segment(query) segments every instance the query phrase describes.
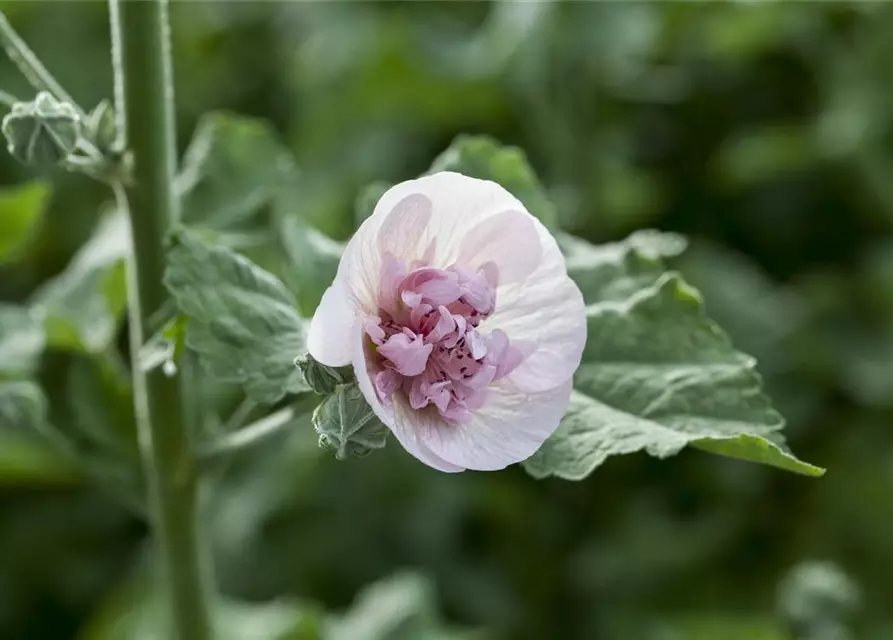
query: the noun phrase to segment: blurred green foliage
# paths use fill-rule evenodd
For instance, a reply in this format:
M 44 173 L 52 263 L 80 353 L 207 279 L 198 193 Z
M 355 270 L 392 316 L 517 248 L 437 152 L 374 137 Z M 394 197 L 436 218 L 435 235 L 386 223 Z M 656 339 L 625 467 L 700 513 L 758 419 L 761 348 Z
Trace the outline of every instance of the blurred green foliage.
M 258 634 L 315 634 L 318 624 L 357 640 L 356 627 L 381 640 L 467 637 L 446 628 L 484 629 L 485 638 L 645 640 L 790 640 L 795 636 L 775 592 L 792 567 L 817 556 L 838 565 L 861 593 L 860 607 L 838 622 L 852 637 L 879 640 L 893 637 L 888 568 L 893 566 L 893 96 L 891 92 L 893 8 L 881 3 L 287 3 L 173 3 L 173 33 L 187 212 L 221 240 L 284 278 L 309 314 L 322 291 L 308 292 L 305 273 L 334 268 L 333 256 L 368 208 L 365 185 L 421 175 L 459 133 L 485 134 L 524 150 L 555 204 L 556 225 L 599 245 L 648 226 L 686 234 L 691 247 L 672 262 L 704 293 L 709 314 L 730 332 L 738 348 L 755 355 L 797 454 L 831 471 L 819 481 L 689 451 L 662 462 L 640 454 L 613 458 L 584 482 L 535 481 L 518 468 L 495 474 L 443 475 L 422 466 L 392 446 L 367 458 L 338 461 L 319 449 L 309 420 L 232 465 L 209 500 L 207 526 L 225 596 L 258 605 L 231 613 Z M 0 637 L 14 640 L 138 638 L 139 627 L 115 627 L 152 604 L 142 585 L 149 560 L 144 524 L 123 505 L 136 482 L 119 461 L 131 456 L 130 390 L 116 346 L 124 345 L 122 258 L 127 228 L 107 206 L 109 193 L 82 177 L 52 174 L 51 185 L 0 153 L 0 385 L 14 385 L 0 411 Z M 102 3 L 2 3 L 8 18 L 79 101 L 92 106 L 111 94 L 106 11 Z M 46 407 L 3 366 L 34 346 L 35 322 L 47 328 L 49 351 L 32 364 L 49 396 Z M 42 411 L 76 450 L 50 448 L 23 424 Z M 207 383 L 200 393 L 226 416 L 243 397 L 233 386 Z M 0 88 L 26 100 L 33 94 L 6 59 L 0 61 Z M 818 592 L 801 574 L 784 582 L 786 602 Z M 240 127 L 211 167 L 198 161 L 231 127 Z M 117 479 L 118 496 L 99 493 L 89 476 Z M 223 184 L 240 206 L 221 209 L 210 199 Z M 259 119 L 238 122 L 204 112 L 223 109 Z M 274 200 L 270 186 L 289 186 Z M 114 461 L 96 452 L 119 449 Z

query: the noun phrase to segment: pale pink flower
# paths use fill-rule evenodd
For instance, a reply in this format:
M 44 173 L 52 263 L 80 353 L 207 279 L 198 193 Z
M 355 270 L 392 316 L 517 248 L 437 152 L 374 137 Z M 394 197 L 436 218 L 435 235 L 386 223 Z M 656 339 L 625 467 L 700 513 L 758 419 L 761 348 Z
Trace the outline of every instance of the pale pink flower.
M 341 259 L 336 279 L 326 292 L 312 320 L 308 338 L 310 355 L 329 367 L 352 364 L 365 399 L 407 451 L 430 466 L 445 471 L 500 469 L 531 456 L 556 429 L 569 401 L 573 375 L 579 364 L 587 335 L 583 298 L 567 272 L 555 239 L 510 193 L 495 183 L 444 171 L 391 187 L 348 244 Z

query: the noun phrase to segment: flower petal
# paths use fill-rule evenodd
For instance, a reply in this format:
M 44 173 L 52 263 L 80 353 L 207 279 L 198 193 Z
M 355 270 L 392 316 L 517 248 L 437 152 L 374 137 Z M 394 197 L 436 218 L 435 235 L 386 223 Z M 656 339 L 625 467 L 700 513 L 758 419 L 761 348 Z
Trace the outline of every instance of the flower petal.
M 506 210 L 483 220 L 466 231 L 457 263 L 474 271 L 485 266 L 488 271 L 498 273 L 499 285 L 507 285 L 521 281 L 530 275 L 538 266 L 542 258 L 542 244 L 532 215 L 523 210 Z
M 373 378 L 378 372 L 373 370 L 368 361 L 362 331 L 357 331 L 355 336 L 349 342 L 352 347 L 352 363 L 359 387 L 369 405 L 380 421 L 389 428 L 406 451 L 427 465 L 444 472 L 463 472 L 464 468 L 450 463 L 437 456 L 420 441 L 413 430 L 408 431 L 398 428 L 396 421 L 394 408 L 383 405 L 379 399 L 374 387 Z M 406 401 L 396 393 L 393 398 L 395 406 Z
M 386 193 L 377 204 L 373 215 L 366 219 L 348 243 L 339 264 L 338 274 L 344 281 L 347 292 L 355 306 L 368 314 L 377 312 L 382 279 L 383 266 L 386 256 L 406 262 L 416 259 L 423 254 L 432 237 L 428 230 L 432 207 L 432 201 L 419 191 L 400 189 L 398 185 Z
M 555 240 L 542 224 L 534 220 L 543 250 L 543 259 L 534 272 L 522 282 L 500 288 L 495 313 L 480 326 L 483 332 L 502 329 L 513 342 L 534 345 L 534 349 L 506 379 L 516 384 L 519 389 L 532 393 L 544 391 L 563 384 L 573 375 L 579 365 L 586 340 L 587 327 L 584 302 L 579 289 L 567 274 L 565 263 Z
M 335 367 L 350 364 L 352 351 L 352 338 L 357 329 L 358 318 L 348 297 L 341 279 L 337 277 L 325 292 L 312 318 L 307 338 L 307 344 L 310 355 L 319 362 L 325 365 Z
M 432 203 L 431 216 L 427 224 L 426 235 L 415 249 L 432 247 L 431 267 L 446 268 L 457 262 L 468 232 L 490 217 L 510 210 L 518 212 L 526 211 L 523 205 L 506 190 L 495 182 L 477 179 L 451 172 L 440 172 L 401 183 L 391 188 L 380 200 L 371 219 L 390 210 L 405 197 L 414 194 L 422 194 Z M 423 251 L 414 258 L 422 258 Z M 436 238 L 436 244 L 431 245 L 431 240 Z
M 541 393 L 527 395 L 507 380 L 489 386 L 486 404 L 474 412 L 470 421 L 458 424 L 448 424 L 434 411 L 413 411 L 404 399 L 394 403 L 396 425 L 393 432 L 414 435 L 434 455 L 454 465 L 473 470 L 497 470 L 530 457 L 556 429 L 567 408 L 572 388 L 572 380 L 567 380 L 563 385 Z

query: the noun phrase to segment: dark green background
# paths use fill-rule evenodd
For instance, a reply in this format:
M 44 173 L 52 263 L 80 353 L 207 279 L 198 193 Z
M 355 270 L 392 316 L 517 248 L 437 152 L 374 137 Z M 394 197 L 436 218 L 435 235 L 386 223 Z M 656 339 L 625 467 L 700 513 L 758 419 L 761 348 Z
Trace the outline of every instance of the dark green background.
M 399 569 L 418 569 L 434 582 L 444 619 L 466 627 L 486 627 L 494 638 L 644 640 L 774 639 L 776 585 L 794 565 L 813 558 L 831 560 L 852 577 L 864 596 L 852 623 L 853 638 L 893 639 L 893 31 L 893 7 L 880 3 L 569 3 L 561 4 L 176 2 L 172 10 L 181 150 L 203 111 L 225 109 L 270 120 L 302 169 L 295 212 L 337 239 L 350 236 L 357 190 L 372 180 L 397 181 L 420 174 L 458 133 L 484 133 L 523 148 L 558 206 L 562 227 L 595 242 L 614 240 L 645 227 L 683 232 L 693 240 L 689 252 L 674 265 L 705 294 L 708 312 L 730 332 L 738 347 L 756 356 L 799 456 L 829 469 L 821 481 L 691 451 L 662 462 L 640 454 L 610 460 L 584 482 L 534 481 L 518 468 L 492 474 L 443 475 L 425 468 L 391 442 L 385 452 L 339 463 L 317 449 L 309 425 L 240 462 L 229 475 L 208 525 L 218 557 L 218 577 L 229 596 L 261 601 L 288 594 L 339 611 L 362 587 Z M 85 639 L 84 626 L 147 562 L 146 527 L 87 483 L 0 474 L 0 638 L 15 640 Z M 106 7 L 100 2 L 3 2 L 8 18 L 74 96 L 87 107 L 112 94 Z M 25 256 L 0 268 L 0 300 L 22 301 L 61 269 L 90 233 L 108 193 L 85 178 L 58 173 L 49 216 Z M 66 421 L 66 376 L 79 358 L 56 353 L 46 355 L 41 369 L 56 421 Z M 25 99 L 34 95 L 5 58 L 0 63 L 0 87 Z M 34 175 L 3 154 L 0 182 L 16 184 Z M 225 388 L 220 404 L 238 400 Z

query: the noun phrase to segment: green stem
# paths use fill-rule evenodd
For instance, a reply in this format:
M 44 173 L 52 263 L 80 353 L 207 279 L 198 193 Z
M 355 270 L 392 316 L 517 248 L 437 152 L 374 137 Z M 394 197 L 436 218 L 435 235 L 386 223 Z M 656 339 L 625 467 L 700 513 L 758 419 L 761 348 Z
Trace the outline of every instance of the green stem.
M 165 266 L 164 242 L 169 229 L 179 220 L 179 202 L 172 185 L 176 166 L 175 129 L 167 4 L 165 0 L 124 1 L 110 0 L 117 103 L 116 110 L 124 126 L 123 137 L 133 161 L 133 169 L 128 186 L 114 185 L 119 206 L 127 209 L 131 227 L 133 249 L 128 271 L 130 349 L 133 363 L 134 392 L 140 444 L 147 478 L 153 532 L 172 620 L 173 632 L 162 636 L 182 640 L 209 640 L 212 636 L 207 597 L 207 576 L 197 519 L 199 474 L 192 448 L 190 429 L 196 413 L 184 396 L 182 385 L 191 384 L 191 373 L 181 371 L 179 379 L 167 376 L 159 369 L 146 373 L 137 365 L 140 348 L 151 331 L 149 320 L 162 306 L 168 297 L 162 282 Z
M 0 90 L 0 103 L 1 103 L 11 108 L 13 106 L 20 101 L 16 97 L 9 93 L 5 91 Z
M 32 86 L 39 91 L 47 91 L 61 101 L 70 103 L 82 118 L 86 117 L 82 109 L 45 67 L 22 39 L 18 35 L 9 23 L 4 14 L 0 11 L 0 42 L 9 57 Z
M 200 460 L 205 463 L 228 457 L 233 453 L 247 449 L 266 440 L 280 432 L 300 414 L 294 406 L 289 406 L 266 416 L 252 423 L 237 431 L 225 435 L 197 449 L 197 455 Z

